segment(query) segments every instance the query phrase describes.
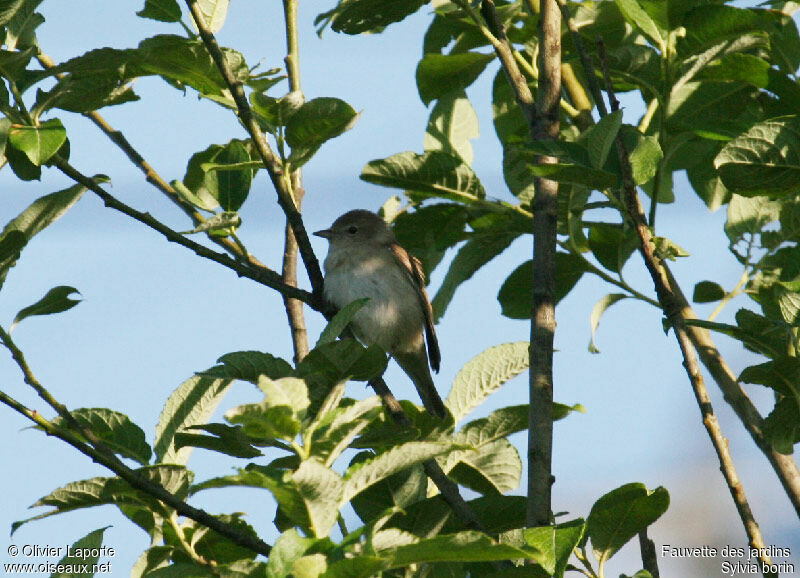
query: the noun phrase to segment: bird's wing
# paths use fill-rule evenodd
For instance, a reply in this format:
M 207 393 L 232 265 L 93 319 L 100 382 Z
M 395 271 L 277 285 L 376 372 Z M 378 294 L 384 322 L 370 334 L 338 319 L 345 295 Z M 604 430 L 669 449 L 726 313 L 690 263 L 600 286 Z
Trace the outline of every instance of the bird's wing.
M 422 309 L 425 323 L 426 342 L 430 364 L 435 372 L 439 371 L 441 356 L 435 331 L 432 307 L 425 288 L 425 278 L 421 263 L 418 259 L 409 254 L 406 250 L 397 243 L 392 243 L 389 247 L 397 260 L 408 274 L 416 291 L 420 305 Z

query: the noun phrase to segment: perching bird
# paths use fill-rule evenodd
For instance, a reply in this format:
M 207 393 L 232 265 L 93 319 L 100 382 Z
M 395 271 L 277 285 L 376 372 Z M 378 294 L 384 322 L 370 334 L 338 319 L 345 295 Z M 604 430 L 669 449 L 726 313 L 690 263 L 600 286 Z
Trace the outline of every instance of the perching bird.
M 433 322 L 432 308 L 426 292 L 421 263 L 398 244 L 389 225 L 374 213 L 364 210 L 353 210 L 337 218 L 330 228 L 313 234 L 327 239 L 330 244 L 325 262 L 324 297 L 339 309 L 355 300 L 367 297 L 369 301 L 354 315 L 351 326 L 356 337 L 367 346 L 377 344 L 393 357 L 413 382 L 428 412 L 443 418 L 447 412 L 432 380 L 429 365 L 438 372 L 441 358 Z

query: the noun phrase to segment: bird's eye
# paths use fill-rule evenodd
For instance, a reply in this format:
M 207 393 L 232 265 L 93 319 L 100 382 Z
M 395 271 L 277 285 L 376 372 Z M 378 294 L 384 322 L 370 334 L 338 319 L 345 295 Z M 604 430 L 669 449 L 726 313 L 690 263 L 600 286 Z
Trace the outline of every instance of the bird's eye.
M 357 227 L 353 225 L 348 228 L 347 231 L 349 234 L 354 235 L 356 232 L 357 234 L 358 229 Z

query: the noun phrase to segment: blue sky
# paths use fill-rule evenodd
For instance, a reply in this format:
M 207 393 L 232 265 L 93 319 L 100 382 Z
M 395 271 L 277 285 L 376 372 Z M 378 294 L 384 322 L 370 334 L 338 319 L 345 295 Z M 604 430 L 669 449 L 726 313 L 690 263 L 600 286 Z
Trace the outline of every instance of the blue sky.
M 69 407 L 109 407 L 126 413 L 146 431 L 150 442 L 163 403 L 174 388 L 228 351 L 255 349 L 292 357 L 280 296 L 159 238 L 154 232 L 105 207 L 88 192 L 76 207 L 27 247 L 0 294 L 0 321 L 6 328 L 16 312 L 59 284 L 79 288 L 84 302 L 59 316 L 26 319 L 13 333 L 41 382 Z M 651 488 L 664 484 L 672 496 L 672 507 L 650 532 L 657 545 L 746 545 L 746 539 L 724 484 L 671 335 L 664 336 L 658 310 L 626 300 L 607 311 L 598 333 L 599 356 L 587 352 L 590 310 L 597 300 L 614 289 L 587 277 L 559 306 L 555 361 L 556 401 L 587 407 L 555 425 L 554 510 L 585 517 L 595 499 L 624 483 L 639 481 Z M 308 98 L 335 95 L 363 113 L 354 129 L 326 145 L 306 168 L 304 213 L 309 230 L 324 228 L 338 215 L 356 206 L 376 210 L 393 191 L 363 183 L 357 178 L 365 162 L 406 150 L 420 151 L 428 112 L 417 96 L 413 77 L 429 15 L 427 9 L 377 36 L 350 37 L 328 32 L 318 39 L 312 20 L 329 2 L 300 3 L 302 84 Z M 135 84 L 142 101 L 101 111 L 167 180 L 181 178 L 191 153 L 245 134 L 233 115 L 188 91 L 185 96 L 158 79 L 145 78 Z M 496 294 L 504 278 L 532 252 L 529 238 L 519 240 L 460 289 L 437 329 L 444 356 L 437 386 L 445 396 L 456 373 L 467 361 L 491 345 L 528 339 L 528 324 L 500 317 Z M 37 512 L 25 508 L 67 481 L 108 474 L 64 444 L 30 429 L 25 420 L 5 409 L 0 457 L 8 473 L 0 482 L 5 501 L 0 513 L 0 529 Z M 131 47 L 149 35 L 182 32 L 173 26 L 136 18 L 139 3 L 84 0 L 77 11 L 74 3 L 44 2 L 40 8 L 47 21 L 39 29 L 40 46 L 58 62 L 98 46 Z M 677 204 L 659 208 L 660 231 L 693 254 L 672 268 L 688 294 L 696 281 L 712 279 L 732 288 L 741 273 L 722 236 L 723 211 L 710 215 L 681 176 L 676 179 Z M 713 401 L 766 543 L 792 548 L 794 564 L 800 564 L 797 521 L 769 467 L 709 380 Z M 62 113 L 72 145 L 71 163 L 86 174 L 110 174 L 112 194 L 141 210 L 147 210 L 177 230 L 186 230 L 186 221 L 94 126 L 80 116 Z M 0 562 L 10 562 L 3 544 L 68 544 L 96 528 L 108 525 L 106 544 L 117 549 L 111 568 L 125 576 L 148 539 L 110 506 L 31 523 L 0 543 Z M 235 1 L 218 40 L 243 52 L 251 66 L 263 59 L 263 68 L 281 66 L 284 48 L 279 2 Z M 279 268 L 283 222 L 268 180 L 261 172 L 242 211 L 241 237 L 253 254 Z M 481 120 L 481 137 L 475 141 L 475 168 L 490 196 L 510 200 L 500 173 L 500 149 L 492 129 L 489 99 L 493 68 L 468 91 Z M 268 542 L 274 539 L 274 505 L 265 493 L 240 489 L 205 492 L 194 503 L 215 512 L 243 511 Z M 41 182 L 21 184 L 7 168 L 0 173 L 0 222 L 7 222 L 37 197 L 70 185 L 66 177 L 47 169 Z M 0 388 L 34 408 L 44 409 L 7 355 L 0 355 Z M 229 471 L 245 463 L 196 450 L 189 464 L 200 480 Z M 509 383 L 475 414 L 527 400 L 527 382 L 521 378 Z M 719 571 L 719 558 L 700 568 L 691 561 L 660 559 L 664 574 L 687 575 Z M 609 576 L 639 569 L 638 548 L 627 548 L 608 565 Z M 649 295 L 653 287 L 636 255 L 624 271 L 628 282 Z M 731 342 L 718 338 L 719 345 L 736 372 L 755 360 Z M 387 378 L 398 396 L 417 399 L 406 377 L 392 363 Z M 222 405 L 224 409 L 259 397 L 252 387 L 239 383 Z M 771 407 L 771 393 L 750 385 L 748 391 L 764 413 Z M 321 317 L 309 311 L 307 316 L 312 342 L 323 325 Z M 636 123 L 639 108 L 627 100 L 626 122 Z M 748 302 L 740 298 L 721 315 L 723 321 Z M 431 278 L 431 288 L 438 287 L 446 267 L 440 265 Z M 316 237 L 313 245 L 322 259 L 327 244 Z M 360 384 L 351 385 L 350 396 L 368 394 Z M 512 439 L 524 456 L 524 436 Z

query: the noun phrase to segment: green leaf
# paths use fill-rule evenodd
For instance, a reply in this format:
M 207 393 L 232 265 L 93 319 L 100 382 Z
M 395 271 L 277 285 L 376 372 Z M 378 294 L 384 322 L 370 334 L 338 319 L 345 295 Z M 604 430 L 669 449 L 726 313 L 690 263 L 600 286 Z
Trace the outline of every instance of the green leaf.
M 464 531 L 457 534 L 441 535 L 421 540 L 417 543 L 399 547 L 391 552 L 392 567 L 399 567 L 426 562 L 444 562 L 448 561 L 469 562 L 476 562 L 500 560 L 531 559 L 538 559 L 541 553 L 532 547 L 519 548 L 504 544 L 498 543 L 482 533 L 474 531 Z
M 743 382 L 760 384 L 771 388 L 780 394 L 789 398 L 793 398 L 800 404 L 800 360 L 784 355 L 768 362 L 744 368 L 738 379 Z
M 12 533 L 25 523 L 40 518 L 85 508 L 108 504 L 113 504 L 119 507 L 128 506 L 140 507 L 144 505 L 156 511 L 161 511 L 160 502 L 133 488 L 126 482 L 116 477 L 105 478 L 98 477 L 85 480 L 71 482 L 38 500 L 32 507 L 50 506 L 54 509 L 29 519 L 12 523 Z M 180 499 L 186 498 L 193 474 L 181 466 L 159 465 L 139 468 L 134 471 L 145 479 L 161 485 Z
M 435 322 L 441 319 L 455 294 L 458 287 L 471 278 L 481 268 L 504 251 L 519 236 L 517 232 L 491 231 L 485 233 L 475 234 L 470 236 L 465 244 L 459 249 L 450 266 L 441 285 L 432 301 Z
M 725 296 L 726 292 L 718 283 L 710 281 L 700 281 L 695 285 L 693 293 L 692 301 L 696 303 L 707 303 L 719 301 Z
M 794 192 L 800 185 L 800 117 L 792 116 L 768 120 L 757 124 L 727 144 L 717 156 L 714 162 L 726 187 L 736 193 L 748 196 Z
M 327 343 L 313 349 L 303 360 L 297 368 L 297 375 L 304 376 L 315 373 L 325 374 L 331 384 L 350 379 L 358 381 L 367 381 L 383 373 L 388 362 L 385 352 L 378 346 L 365 347 L 353 339 L 343 339 L 331 343 Z
M 629 296 L 628 295 L 619 293 L 613 293 L 606 295 L 595 304 L 592 310 L 590 317 L 591 335 L 589 347 L 589 352 L 594 353 L 600 353 L 600 352 L 595 343 L 595 339 L 596 331 L 602 316 L 608 308 L 617 302 Z
M 577 547 L 583 537 L 586 525 L 583 519 L 578 519 L 558 524 L 554 526 L 526 528 L 522 531 L 527 544 L 539 550 L 542 554 L 537 561 L 549 575 L 558 578 L 562 578 L 567 567 L 568 560 L 572 553 L 573 549 Z
M 20 310 L 15 317 L 9 329 L 9 333 L 14 329 L 19 322 L 28 317 L 42 315 L 48 315 L 65 311 L 70 309 L 79 303 L 81 299 L 69 299 L 74 294 L 80 294 L 78 290 L 72 287 L 66 286 L 59 286 L 50 290 L 40 300 L 33 304 Z
M 38 51 L 38 47 L 32 46 L 23 50 L 19 51 L 0 50 L 0 75 L 14 81 L 20 81 L 25 73 L 27 66 L 31 59 Z
M 460 89 L 464 89 L 472 84 L 490 62 L 494 60 L 495 55 L 472 52 L 463 52 L 449 55 L 433 53 L 424 54 L 417 67 L 416 74 L 417 85 L 420 97 L 423 103 L 427 105 L 432 101 Z
M 265 400 L 256 404 L 246 404 L 228 410 L 224 416 L 230 423 L 243 425 L 245 434 L 252 437 L 265 440 L 280 439 L 291 442 L 301 430 L 302 422 L 310 403 L 307 388 L 302 379 L 287 377 L 276 380 L 272 380 L 265 376 L 261 376 L 258 381 L 258 386 L 265 394 Z
M 315 543 L 315 539 L 302 537 L 294 527 L 281 534 L 275 542 L 271 551 L 267 565 L 267 578 L 287 578 L 292 570 L 295 562 Z
M 585 141 L 591 163 L 594 168 L 598 169 L 602 169 L 605 164 L 611 149 L 622 124 L 622 111 L 618 110 L 604 117 L 597 123 L 591 126 L 582 136 L 581 140 Z
M 217 33 L 222 27 L 226 18 L 229 5 L 229 0 L 197 0 L 196 4 L 202 16 L 204 22 L 212 33 Z
M 601 564 L 611 557 L 633 537 L 657 520 L 666 510 L 669 504 L 669 493 L 662 487 L 650 491 L 641 483 L 631 483 L 622 486 L 606 494 L 595 502 L 587 520 L 587 535 L 591 540 L 595 555 Z
M 336 98 L 315 98 L 303 104 L 287 121 L 285 135 L 286 141 L 292 149 L 290 160 L 294 167 L 299 167 L 309 160 L 325 142 L 342 134 L 352 128 L 358 119 L 359 115 L 348 103 Z
M 42 123 L 37 127 L 32 126 L 12 125 L 9 130 L 8 139 L 10 144 L 18 150 L 23 152 L 34 166 L 40 166 L 56 154 L 66 140 L 66 131 L 59 119 L 52 119 Z
M 203 430 L 213 435 L 209 436 L 183 431 L 175 433 L 174 444 L 176 450 L 186 447 L 198 447 L 236 457 L 251 458 L 262 456 L 262 452 L 252 446 L 248 438 L 241 427 L 233 427 L 223 424 L 189 425 L 185 430 Z
M 163 22 L 179 22 L 181 18 L 181 10 L 180 6 L 176 0 L 145 0 L 145 4 L 143 9 L 136 13 L 137 16 Z
M 179 187 L 178 192 L 191 203 L 208 211 L 212 211 L 221 206 L 226 211 L 237 211 L 246 200 L 253 178 L 254 170 L 250 164 L 251 158 L 246 142 L 234 139 L 225 145 L 211 145 L 205 150 L 194 154 L 187 165 L 187 170 L 183 182 L 188 192 Z M 230 166 L 245 167 L 234 170 L 220 170 Z
M 220 378 L 237 379 L 256 383 L 259 377 L 263 375 L 275 380 L 290 376 L 293 370 L 289 363 L 268 353 L 253 351 L 241 351 L 226 354 L 220 357 L 217 361 L 222 364 L 205 371 L 203 375 Z
M 237 170 L 216 170 L 207 172 L 205 182 L 209 183 L 209 177 L 216 182 L 217 193 L 216 198 L 223 210 L 231 212 L 238 211 L 246 199 L 253 179 L 254 170 L 249 168 Z M 251 161 L 250 154 L 242 141 L 234 139 L 220 149 L 211 160 L 218 165 L 234 165 Z
M 757 113 L 754 102 L 759 93 L 758 89 L 748 84 L 739 82 L 692 81 L 675 88 L 672 92 L 667 110 L 667 123 L 670 129 L 678 131 L 691 131 L 718 139 L 730 139 L 751 127 Z
M 417 206 L 413 212 L 405 211 L 399 213 L 393 221 L 393 229 L 397 242 L 422 262 L 424 272 L 428 278 L 434 268 L 441 262 L 446 250 L 462 240 L 469 215 L 465 206 L 459 203 L 438 203 L 421 207 Z
M 485 400 L 492 393 L 498 390 L 502 385 L 529 367 L 529 342 L 516 342 L 494 346 L 484 351 L 468 362 L 464 366 L 455 377 L 452 388 L 444 403 L 453 415 L 457 423 Z
M 338 513 L 345 487 L 345 483 L 339 474 L 312 459 L 303 461 L 298 469 L 293 473 L 292 478 L 307 509 L 310 522 L 310 529 L 315 537 L 324 537 L 328 535 L 336 522 Z
M 50 564 L 46 566 L 53 566 L 57 569 L 51 574 L 51 578 L 76 578 L 82 576 L 94 576 L 96 572 L 87 569 L 98 567 L 104 532 L 109 527 L 104 527 L 91 532 L 74 543 L 67 549 L 67 553 L 54 565 Z M 99 566 L 110 570 L 110 561 Z
M 6 27 L 5 45 L 8 50 L 18 50 L 37 46 L 35 34 L 35 29 L 45 21 L 44 17 L 35 11 L 42 0 L 28 0 L 14 15 L 8 23 Z
M 117 72 L 87 76 L 76 74 L 70 74 L 58 80 L 55 86 L 49 91 L 38 94 L 34 110 L 38 115 L 53 108 L 57 108 L 71 112 L 82 113 L 93 111 L 104 107 L 122 104 L 139 100 L 139 96 L 133 92 L 133 87 L 126 78 L 119 78 Z
M 289 120 L 305 103 L 305 97 L 301 91 L 292 91 L 280 98 L 275 98 L 260 92 L 254 92 L 250 94 L 250 99 L 253 110 L 269 125 L 270 129 L 274 131 L 275 127 L 286 126 Z
M 617 6 L 625 19 L 642 33 L 664 54 L 667 48 L 665 40 L 660 29 L 644 9 L 640 5 L 637 0 L 615 0 Z
M 518 488 L 522 471 L 522 463 L 517 450 L 507 439 L 501 438 L 484 445 L 476 450 L 459 453 L 458 462 L 453 468 L 445 467 L 445 471 L 454 481 L 472 490 L 485 495 L 503 494 Z M 452 461 L 448 456 L 448 463 Z
M 532 260 L 528 260 L 514 270 L 503 283 L 497 296 L 502 308 L 502 315 L 514 319 L 529 319 L 531 314 L 531 301 L 533 281 L 533 273 Z M 560 302 L 573 288 L 587 269 L 585 263 L 582 258 L 570 253 L 556 252 L 556 259 L 555 302 Z
M 582 165 L 566 163 L 559 163 L 555 164 L 529 164 L 529 168 L 533 175 L 539 177 L 549 179 L 561 183 L 569 183 L 583 185 L 599 190 L 603 190 L 615 186 L 618 181 L 617 175 L 603 170 L 587 167 Z
M 194 425 L 205 424 L 214 412 L 234 379 L 228 378 L 215 379 L 203 376 L 194 376 L 181 384 L 170 396 L 161 413 L 156 429 L 156 437 L 154 448 L 157 463 L 176 464 L 187 464 L 191 451 L 191 447 L 176 448 L 174 442 L 175 435 L 178 431 Z
M 328 343 L 334 342 L 341 334 L 361 308 L 369 301 L 369 297 L 355 300 L 339 310 L 336 314 L 326 326 L 320 335 L 315 347 Z
M 0 3 L 0 26 L 5 26 L 26 3 L 28 0 L 3 0 Z
M 627 261 L 638 245 L 638 238 L 632 229 L 627 229 L 622 225 L 610 223 L 593 223 L 590 227 L 589 240 L 589 247 L 596 258 L 605 268 L 616 273 L 620 272 Z
M 159 35 L 143 40 L 140 44 L 136 56 L 137 76 L 148 74 L 160 75 L 173 85 L 181 89 L 185 86 L 191 86 L 203 95 L 226 96 L 227 86 L 201 40 L 171 35 Z M 250 72 L 243 57 L 239 52 L 226 48 L 222 49 L 226 61 L 232 70 L 235 80 L 243 83 L 249 80 Z
M 76 203 L 87 189 L 81 185 L 75 185 L 66 189 L 49 194 L 39 198 L 30 205 L 21 213 L 7 224 L 0 233 L 0 285 L 1 287 L 9 269 L 15 265 L 21 251 L 30 239 L 59 218 Z
M 780 218 L 781 203 L 762 197 L 746 197 L 734 193 L 729 203 L 727 213 L 727 220 L 725 226 L 725 233 L 733 244 L 747 234 L 753 235 L 760 232 L 764 226 Z
M 79 424 L 91 431 L 100 441 L 114 452 L 124 457 L 132 459 L 143 465 L 147 465 L 153 452 L 146 441 L 144 431 L 129 419 L 127 415 L 105 408 L 82 408 L 69 411 Z M 72 426 L 59 416 L 52 420 L 54 424 L 67 429 Z
M 399 153 L 385 159 L 370 161 L 362 170 L 361 178 L 365 181 L 384 186 L 392 187 L 441 198 L 446 198 L 464 203 L 468 203 L 485 198 L 485 191 L 474 171 L 459 158 L 442 151 L 430 151 L 420 155 L 412 152 Z
M 352 498 L 372 485 L 400 471 L 453 450 L 460 449 L 459 445 L 452 442 L 421 442 L 413 441 L 396 446 L 364 463 L 357 464 L 348 469 L 345 475 L 345 487 L 341 500 L 342 504 L 349 502 Z
M 321 410 L 317 421 L 311 427 L 318 426 L 320 421 L 323 426 L 315 428 L 311 448 L 314 456 L 324 459 L 326 465 L 330 466 L 348 447 L 355 437 L 361 433 L 380 413 L 380 399 L 376 396 L 372 396 L 346 407 L 338 407 L 325 414 Z
M 351 35 L 380 32 L 388 25 L 402 20 L 419 10 L 429 0 L 410 0 L 402 2 L 387 2 L 383 0 L 341 0 L 335 8 L 316 17 L 314 22 L 318 27 L 319 33 L 329 23 L 334 31 Z
M 479 127 L 477 114 L 463 90 L 459 89 L 438 99 L 430 114 L 423 144 L 425 150 L 441 150 L 459 157 L 470 166 L 474 158 L 471 140 L 479 137 Z
M 764 421 L 763 432 L 765 437 L 776 451 L 785 455 L 791 455 L 793 451 L 793 446 L 800 441 L 800 412 L 797 399 L 793 397 L 784 397 L 777 402 L 774 408 Z

